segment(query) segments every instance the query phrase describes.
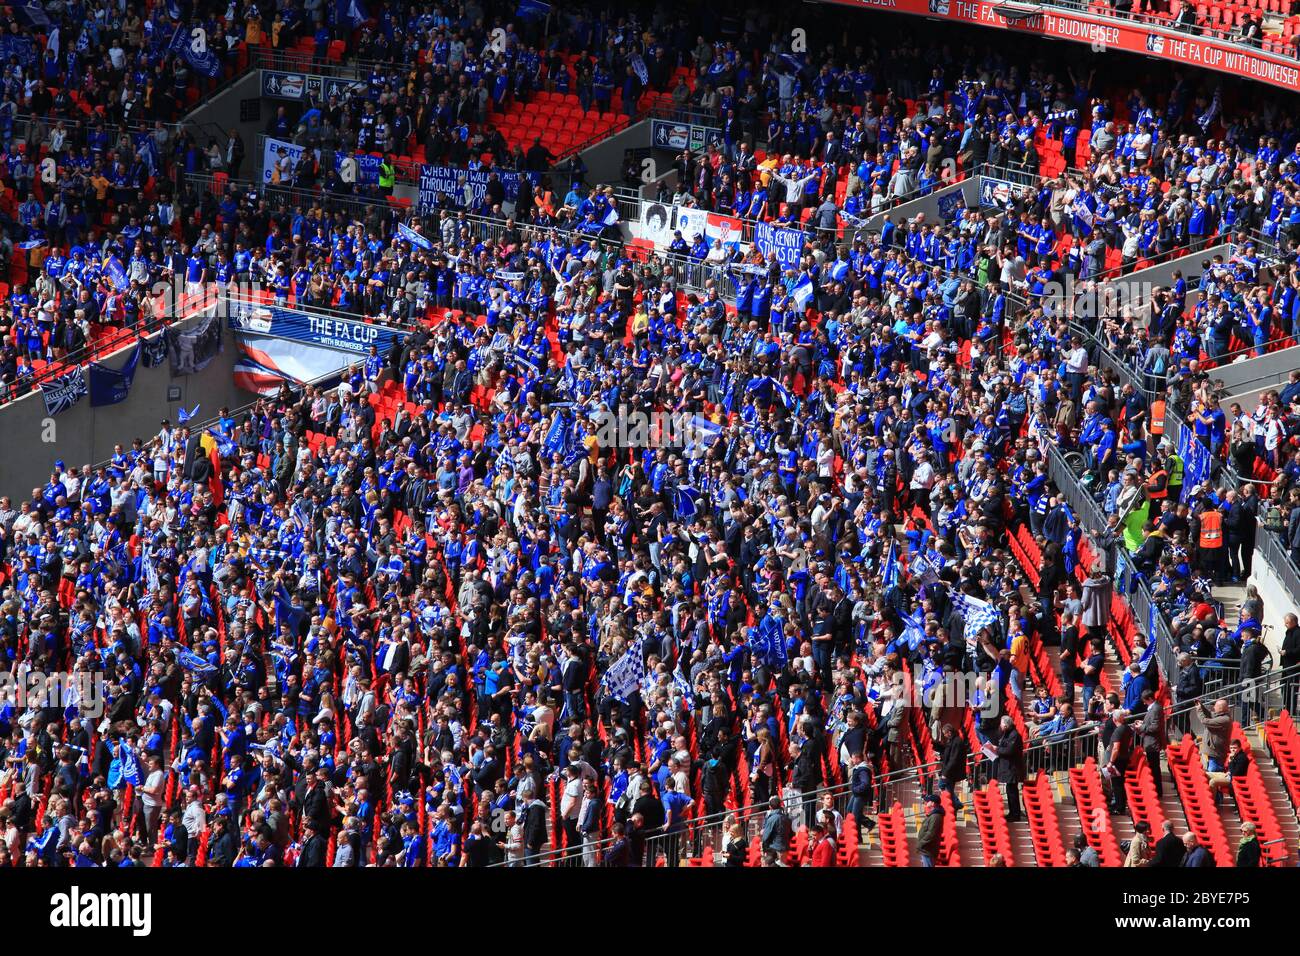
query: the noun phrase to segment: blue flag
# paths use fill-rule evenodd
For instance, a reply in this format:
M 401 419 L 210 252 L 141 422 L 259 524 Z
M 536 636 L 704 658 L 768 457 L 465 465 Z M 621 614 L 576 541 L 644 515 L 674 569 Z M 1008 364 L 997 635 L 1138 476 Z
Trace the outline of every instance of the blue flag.
M 216 672 L 217 668 L 195 652 L 185 648 L 179 648 L 176 657 L 179 665 L 200 675 L 204 675 Z
M 415 246 L 425 250 L 430 250 L 433 248 L 432 244 L 428 239 L 416 232 L 404 223 L 399 223 L 398 228 L 398 233 L 400 237 Z
M 674 500 L 676 513 L 679 518 L 689 518 L 695 516 L 698 509 L 697 504 L 698 492 L 695 488 L 687 486 L 676 488 Z
M 124 267 L 116 254 L 111 254 L 103 260 L 102 268 L 116 291 L 123 292 L 130 289 L 130 281 Z
M 807 309 L 812 300 L 814 290 L 812 279 L 807 273 L 803 273 L 800 277 L 791 291 L 791 296 L 800 310 Z
M 541 0 L 519 0 L 515 14 L 516 18 L 529 19 L 543 19 L 550 14 L 551 5 Z
M 784 667 L 787 659 L 782 625 L 778 619 L 767 613 L 758 624 L 750 629 L 747 645 L 755 658 L 776 667 Z
M 889 590 L 897 585 L 899 576 L 899 568 L 896 553 L 897 549 L 895 541 L 891 541 L 882 571 L 882 577 L 885 590 Z
M 201 48 L 197 42 L 192 40 L 184 45 L 182 52 L 183 57 L 195 72 L 210 78 L 215 78 L 221 74 L 221 64 L 212 50 L 204 43 Z
M 99 363 L 91 363 L 88 368 L 89 390 L 90 403 L 92 407 L 99 407 L 115 404 L 125 400 L 130 390 L 142 352 L 142 344 L 137 342 L 124 366 L 119 370 L 113 370 Z
M 919 608 L 911 614 L 900 611 L 899 613 L 904 623 L 904 629 L 901 639 L 908 644 L 910 649 L 915 650 L 923 641 L 925 636 L 923 616 Z

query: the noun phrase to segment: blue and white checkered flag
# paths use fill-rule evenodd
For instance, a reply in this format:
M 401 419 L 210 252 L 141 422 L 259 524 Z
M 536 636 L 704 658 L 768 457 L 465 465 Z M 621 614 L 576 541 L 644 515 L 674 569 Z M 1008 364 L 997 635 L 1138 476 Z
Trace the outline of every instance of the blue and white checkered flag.
M 602 682 L 607 692 L 618 701 L 626 702 L 627 696 L 637 689 L 646 675 L 646 670 L 643 652 L 643 639 L 639 639 L 608 669 Z
M 673 672 L 673 680 L 675 688 L 681 695 L 687 710 L 693 710 L 694 704 L 694 691 L 689 680 L 678 670 Z
M 962 616 L 965 623 L 964 636 L 968 645 L 973 645 L 980 629 L 985 627 L 996 628 L 999 621 L 998 611 L 992 604 L 959 591 L 951 591 L 951 599 L 954 607 Z

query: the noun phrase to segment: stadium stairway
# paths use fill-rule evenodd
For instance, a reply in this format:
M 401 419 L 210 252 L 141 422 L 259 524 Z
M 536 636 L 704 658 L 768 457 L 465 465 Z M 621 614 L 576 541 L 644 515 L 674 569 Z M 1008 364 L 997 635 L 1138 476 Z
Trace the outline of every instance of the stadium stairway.
M 1245 731 L 1244 736 L 1258 767 L 1267 797 L 1281 831 L 1287 856 L 1286 865 L 1295 865 L 1300 844 L 1300 819 L 1286 787 L 1283 770 L 1277 763 L 1267 743 L 1267 736 L 1261 724 Z M 1280 853 L 1279 849 L 1273 847 L 1272 852 Z

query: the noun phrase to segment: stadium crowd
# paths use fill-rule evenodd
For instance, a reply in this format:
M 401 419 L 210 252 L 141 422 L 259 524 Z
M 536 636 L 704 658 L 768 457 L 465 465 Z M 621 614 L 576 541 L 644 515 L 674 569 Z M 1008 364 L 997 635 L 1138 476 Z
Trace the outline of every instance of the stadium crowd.
M 337 387 L 285 388 L 206 426 L 171 421 L 100 466 L 56 464 L 46 485 L 0 503 L 5 589 L 0 642 L 14 672 L 102 674 L 105 711 L 76 696 L 0 710 L 2 861 L 9 865 L 456 866 L 530 862 L 563 845 L 594 866 L 675 864 L 687 819 L 769 804 L 756 858 L 742 828 L 726 842 L 730 864 L 785 864 L 806 824 L 808 858 L 828 866 L 874 817 L 891 772 L 934 758 L 938 785 L 958 806 L 971 752 L 988 745 L 1014 821 L 1031 746 L 1090 720 L 1117 729 L 1103 757 L 1122 762 L 1160 735 L 1135 723 L 1169 686 L 1139 643 L 1118 688 L 1104 682 L 1109 578 L 1120 547 L 1176 614 L 1179 647 L 1224 661 L 1257 659 L 1258 604 L 1234 631 L 1191 600 L 1197 575 L 1245 574 L 1242 529 L 1219 559 L 1204 515 L 1239 504 L 1201 487 L 1183 503 L 1142 395 L 1094 368 L 1085 344 L 1041 286 L 1074 268 L 1087 280 L 1107 265 L 1057 253 L 1060 232 L 1124 249 L 1135 228 L 1143 256 L 1266 222 L 1289 202 L 1281 154 L 1257 160 L 1253 190 L 1205 137 L 1223 125 L 1217 98 L 1176 86 L 1160 114 L 1031 72 L 965 63 L 951 83 L 904 41 L 887 57 L 834 49 L 790 80 L 747 28 L 744 43 L 664 44 L 693 58 L 696 105 L 720 111 L 723 147 L 682 164 L 697 203 L 760 217 L 816 217 L 796 269 L 688 247 L 651 255 L 609 240 L 610 194 L 555 174 L 508 217 L 499 200 L 407 218 L 386 203 L 303 203 L 234 190 L 190 202 L 170 240 L 147 212 L 79 256 L 82 234 L 51 231 L 39 278 L 7 298 L 12 323 L 59 323 L 42 298 L 109 299 L 95 259 L 111 245 L 140 285 L 172 271 L 201 286 L 255 279 L 278 301 L 333 309 L 402 330 L 398 345 L 348 369 Z M 860 222 L 891 198 L 942 183 L 944 160 L 1035 169 L 1038 125 L 1065 143 L 1073 114 L 1093 117 L 1082 175 L 1023 208 L 967 213 L 952 227 L 903 222 L 868 231 Z M 1079 581 L 1087 545 L 1043 458 L 1051 444 L 1083 456 L 1116 527 Z M 690 421 L 687 441 L 608 439 L 601 419 L 660 412 Z M 911 687 L 938 688 L 973 674 L 978 695 L 965 706 L 912 706 Z M 1034 661 L 1043 646 L 1060 646 L 1059 698 L 1020 703 L 1028 685 L 1054 685 Z M 1170 213 L 1192 168 L 1214 218 Z M 764 112 L 783 159 L 759 161 L 745 137 Z M 693 257 L 715 268 L 698 289 L 678 288 L 676 265 Z M 1022 561 L 1005 542 L 1026 526 L 1042 561 Z M 607 64 L 625 56 L 604 17 L 597 20 Z M 848 805 L 798 798 L 846 788 Z M 18 368 L 33 357 L 26 334 L 15 336 Z M 787 186 L 785 207 L 761 194 L 776 180 Z M 758 106 L 726 105 L 743 84 Z M 1246 252 L 1222 266 L 1236 276 L 1252 261 Z M 848 106 L 871 103 L 850 128 Z

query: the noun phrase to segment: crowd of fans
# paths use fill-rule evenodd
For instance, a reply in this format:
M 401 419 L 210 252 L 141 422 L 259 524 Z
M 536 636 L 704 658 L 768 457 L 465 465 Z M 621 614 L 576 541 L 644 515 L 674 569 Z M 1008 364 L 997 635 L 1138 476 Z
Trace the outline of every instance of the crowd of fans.
M 1056 255 L 1059 232 L 1082 240 L 1172 229 L 1168 249 L 1268 219 L 1288 168 L 1263 158 L 1248 189 L 1233 164 L 1244 125 L 1199 145 L 1219 125 L 1217 100 L 1178 83 L 1159 113 L 1139 98 L 1128 106 L 1132 128 L 1115 126 L 1116 105 L 1077 80 L 1005 67 L 996 48 L 931 65 L 914 44 L 831 50 L 792 73 L 744 42 L 690 44 L 684 24 L 662 23 L 664 57 L 691 56 L 695 105 L 718 109 L 727 138 L 705 161 L 683 156 L 682 185 L 700 205 L 771 218 L 821 210 L 795 268 L 714 256 L 715 278 L 683 290 L 676 266 L 708 247 L 644 255 L 610 238 L 611 195 L 554 173 L 508 216 L 500 199 L 408 217 L 386 204 L 305 203 L 237 190 L 173 204 L 114 193 L 117 223 L 99 233 L 139 284 L 173 273 L 201 286 L 255 279 L 282 302 L 329 308 L 402 330 L 398 345 L 345 371 L 338 387 L 285 389 L 207 426 L 169 421 L 98 467 L 56 465 L 46 485 L 0 503 L 0 558 L 6 566 L 0 642 L 13 671 L 103 676 L 104 712 L 87 693 L 0 709 L 2 861 L 10 865 L 460 866 L 538 861 L 547 847 L 580 848 L 588 865 L 674 864 L 687 819 L 775 801 L 760 841 L 763 863 L 785 863 L 793 844 L 782 806 L 838 784 L 851 802 L 807 802 L 816 861 L 880 810 L 881 778 L 938 751 L 954 801 L 972 750 L 989 743 L 1015 820 L 1029 736 L 1048 739 L 1084 719 L 1124 726 L 1168 686 L 1140 646 L 1121 686 L 1106 691 L 1102 583 L 1121 548 L 1176 616 L 1178 646 L 1228 660 L 1258 637 L 1256 606 L 1235 631 L 1212 624 L 1191 582 L 1248 572 L 1248 550 L 1206 555 L 1205 514 L 1251 508 L 1202 488 L 1181 503 L 1160 436 L 1143 423 L 1144 395 L 1095 370 L 1083 340 L 1041 287 L 1074 269 L 1085 280 L 1105 267 Z M 940 183 L 945 160 L 1034 166 L 1036 127 L 1067 136 L 1073 112 L 1093 120 L 1084 171 L 1064 179 L 1069 205 L 1050 188 L 995 214 L 966 211 L 955 224 L 891 223 L 877 233 L 859 223 L 888 198 Z M 104 247 L 62 223 L 36 280 L 7 297 L 15 368 L 30 367 L 37 328 L 66 322 L 62 300 L 127 323 L 130 296 L 109 296 L 98 272 Z M 1114 525 L 1095 576 L 1076 586 L 1083 532 L 1044 462 L 1050 445 L 1081 454 Z M 1038 645 L 1061 646 L 1063 695 L 1016 719 Z M 609 439 L 601 420 L 669 413 L 692 422 L 687 441 Z M 968 706 L 913 706 L 909 685 L 930 689 L 973 674 L 980 693 Z M 1188 166 L 1197 171 L 1212 221 L 1173 212 Z M 633 21 L 600 16 L 585 43 L 613 55 Z M 379 82 L 368 114 L 422 116 Z M 1005 543 L 1022 526 L 1033 534 L 1042 562 L 1022 566 Z M 748 163 L 760 114 L 774 159 Z M 750 861 L 743 825 L 726 860 Z

